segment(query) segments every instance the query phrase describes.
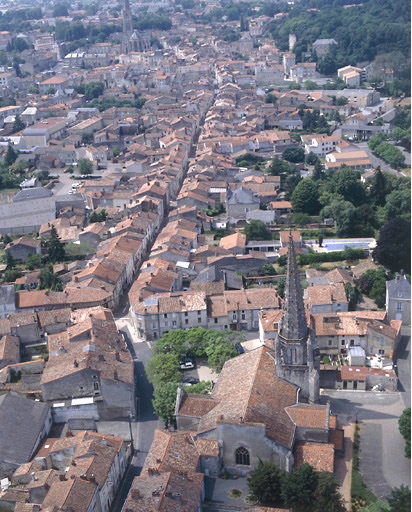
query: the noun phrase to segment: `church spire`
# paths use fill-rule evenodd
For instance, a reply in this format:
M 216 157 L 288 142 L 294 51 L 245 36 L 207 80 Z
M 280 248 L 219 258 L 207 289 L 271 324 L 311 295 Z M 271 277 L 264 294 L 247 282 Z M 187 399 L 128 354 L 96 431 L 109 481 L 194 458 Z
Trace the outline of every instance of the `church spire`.
M 300 340 L 308 336 L 308 330 L 302 292 L 296 259 L 295 247 L 293 241 L 292 233 L 290 230 L 289 237 L 289 241 L 287 259 L 287 270 L 284 297 L 283 316 L 281 326 L 280 335 L 285 341 Z
M 128 38 L 132 35 L 133 31 L 133 27 L 132 14 L 130 6 L 129 0 L 123 0 L 123 7 L 122 11 L 123 21 L 123 36 Z

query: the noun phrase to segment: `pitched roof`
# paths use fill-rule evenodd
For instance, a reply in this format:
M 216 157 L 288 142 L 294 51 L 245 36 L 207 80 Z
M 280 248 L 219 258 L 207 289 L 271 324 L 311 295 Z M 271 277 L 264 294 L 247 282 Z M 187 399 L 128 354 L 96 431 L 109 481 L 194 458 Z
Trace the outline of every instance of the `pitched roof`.
M 212 400 L 217 404 L 203 415 L 200 421 L 198 432 L 204 432 L 216 428 L 219 422 L 235 423 L 239 425 L 249 423 L 265 425 L 266 435 L 283 446 L 290 447 L 293 441 L 295 425 L 286 412 L 285 408 L 296 403 L 296 393 L 297 387 L 278 378 L 275 374 L 275 366 L 274 353 L 266 347 L 261 347 L 255 350 L 234 358 L 226 362 L 211 395 Z M 185 411 L 185 401 L 177 413 Z
M 295 445 L 294 454 L 295 462 L 294 466 L 296 470 L 302 463 L 307 463 L 314 467 L 316 471 L 326 471 L 334 473 L 334 445 L 331 443 L 324 443 L 306 442 L 298 441 Z

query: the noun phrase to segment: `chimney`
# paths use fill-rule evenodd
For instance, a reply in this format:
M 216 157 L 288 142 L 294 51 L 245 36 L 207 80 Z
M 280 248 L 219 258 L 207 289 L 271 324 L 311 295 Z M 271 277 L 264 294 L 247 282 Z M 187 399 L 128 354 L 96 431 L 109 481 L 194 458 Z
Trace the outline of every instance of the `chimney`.
M 114 371 L 114 380 L 118 380 L 118 372 L 116 371 Z
M 31 474 L 31 479 L 34 483 L 35 479 L 35 474 L 33 471 Z
M 78 364 L 77 360 L 73 360 L 75 361 L 73 363 L 75 368 L 79 367 L 78 366 Z
M 139 490 L 132 489 L 131 492 L 131 499 L 136 501 L 140 499 L 140 494 Z
M 120 356 L 118 351 L 116 351 L 115 354 L 116 361 L 120 361 Z
M 91 476 L 90 474 L 89 481 L 92 483 L 96 483 L 96 479 L 94 474 L 92 474 Z
M 62 481 L 66 481 L 66 475 L 64 474 L 60 474 L 59 476 L 59 480 Z

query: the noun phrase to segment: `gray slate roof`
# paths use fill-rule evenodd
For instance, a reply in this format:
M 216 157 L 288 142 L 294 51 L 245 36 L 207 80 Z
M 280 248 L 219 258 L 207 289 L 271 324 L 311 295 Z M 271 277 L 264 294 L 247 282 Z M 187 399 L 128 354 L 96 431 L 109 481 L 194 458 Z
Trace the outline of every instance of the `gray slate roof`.
M 411 285 L 407 278 L 403 275 L 404 276 L 399 276 L 393 280 L 386 282 L 387 291 L 388 291 L 389 298 L 395 298 L 393 299 L 400 298 L 410 300 L 411 298 Z
M 2 285 L 4 286 L 0 286 L 0 305 L 5 305 L 14 304 L 15 302 L 15 290 L 14 285 Z
M 33 454 L 37 441 L 45 423 L 50 406 L 48 404 L 34 401 L 12 394 L 0 395 L 0 461 L 3 460 L 18 464 L 22 464 L 29 461 Z

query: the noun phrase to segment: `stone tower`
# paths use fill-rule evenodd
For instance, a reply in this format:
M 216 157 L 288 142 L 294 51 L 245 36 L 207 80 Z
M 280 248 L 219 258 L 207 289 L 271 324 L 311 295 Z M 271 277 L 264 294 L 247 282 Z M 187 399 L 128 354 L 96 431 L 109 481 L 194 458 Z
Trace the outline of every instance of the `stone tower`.
M 297 38 L 295 34 L 289 34 L 289 51 L 293 51 L 293 49 L 297 41 Z
M 283 314 L 276 342 L 276 372 L 277 376 L 300 387 L 300 396 L 312 402 L 317 402 L 319 397 L 319 359 L 318 350 L 312 333 L 312 329 L 308 328 L 303 300 L 302 288 L 301 288 L 292 233 L 290 233 L 287 260 L 287 269 L 284 298 Z
M 124 40 L 128 40 L 132 34 L 133 32 L 133 27 L 132 14 L 130 6 L 129 0 L 124 0 L 123 3 L 122 15 L 123 17 L 123 36 Z

